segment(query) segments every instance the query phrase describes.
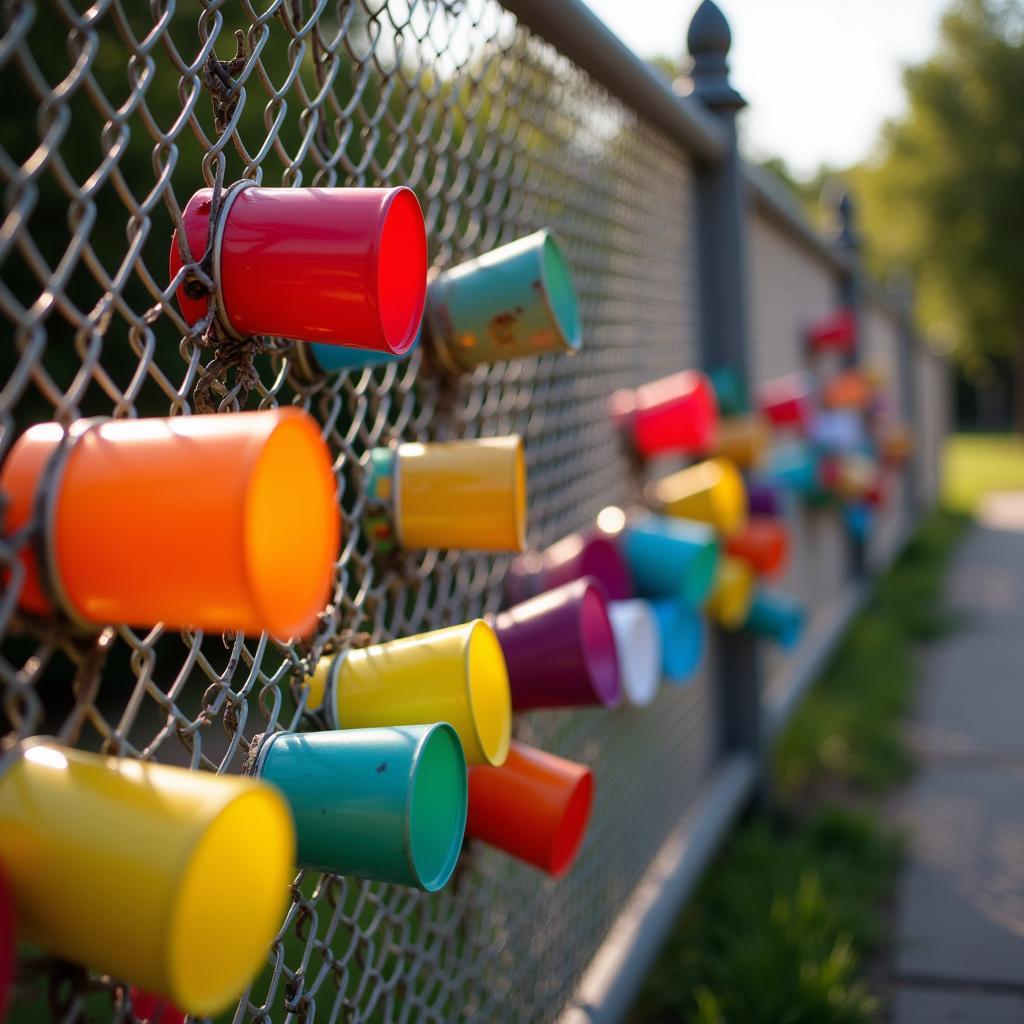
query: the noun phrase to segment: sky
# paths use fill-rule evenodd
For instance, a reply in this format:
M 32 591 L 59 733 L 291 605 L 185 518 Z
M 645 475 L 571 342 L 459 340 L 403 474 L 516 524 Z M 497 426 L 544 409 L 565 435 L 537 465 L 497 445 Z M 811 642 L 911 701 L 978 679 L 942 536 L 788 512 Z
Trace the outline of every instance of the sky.
M 779 154 L 800 175 L 809 176 L 823 163 L 844 167 L 870 155 L 882 123 L 905 109 L 900 76 L 902 67 L 925 60 L 937 47 L 940 19 L 950 0 L 716 0 L 732 26 L 733 44 L 730 56 L 733 82 L 750 104 L 742 123 L 744 146 L 749 155 L 758 159 Z M 679 57 L 685 46 L 685 32 L 697 0 L 585 0 L 588 6 L 643 59 L 658 55 Z

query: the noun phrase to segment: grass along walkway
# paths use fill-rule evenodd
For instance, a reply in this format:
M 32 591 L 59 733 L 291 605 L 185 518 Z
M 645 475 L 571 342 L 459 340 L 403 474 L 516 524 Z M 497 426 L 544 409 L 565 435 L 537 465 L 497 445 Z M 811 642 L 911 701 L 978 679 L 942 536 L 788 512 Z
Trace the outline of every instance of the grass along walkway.
M 682 918 L 649 978 L 630 1019 L 635 1024 L 865 1024 L 876 1019 L 879 1007 L 864 981 L 865 963 L 885 934 L 884 904 L 891 891 L 900 862 L 900 839 L 882 824 L 873 804 L 882 793 L 905 780 L 913 766 L 902 735 L 914 684 L 913 647 L 944 633 L 952 625 L 940 606 L 947 562 L 967 522 L 966 517 L 944 512 L 931 517 L 885 577 L 778 744 L 774 757 L 778 799 L 771 812 L 752 815 L 742 824 Z

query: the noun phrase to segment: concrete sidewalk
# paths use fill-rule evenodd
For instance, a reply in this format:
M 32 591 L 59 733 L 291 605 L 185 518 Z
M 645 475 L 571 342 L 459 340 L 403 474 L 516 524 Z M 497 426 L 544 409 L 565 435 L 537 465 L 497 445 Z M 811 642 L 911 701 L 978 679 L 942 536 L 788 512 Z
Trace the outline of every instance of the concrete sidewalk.
M 1024 1024 L 1024 494 L 999 496 L 983 508 L 981 519 L 957 553 L 950 579 L 950 603 L 964 625 L 921 655 L 921 679 L 912 738 L 920 754 L 917 779 L 899 799 L 896 815 L 910 833 L 909 857 L 899 894 L 891 1012 L 892 1024 Z

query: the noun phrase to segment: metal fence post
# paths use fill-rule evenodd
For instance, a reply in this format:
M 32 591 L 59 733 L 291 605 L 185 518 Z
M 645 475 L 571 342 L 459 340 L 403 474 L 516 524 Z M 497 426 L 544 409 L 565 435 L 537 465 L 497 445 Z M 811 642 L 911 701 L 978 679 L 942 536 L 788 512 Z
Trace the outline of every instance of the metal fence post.
M 748 380 L 747 285 L 745 239 L 748 204 L 742 161 L 737 148 L 736 116 L 747 103 L 729 82 L 728 53 L 732 42 L 728 22 L 713 0 L 703 0 L 694 14 L 687 33 L 687 46 L 692 58 L 693 93 L 717 119 L 727 139 L 726 153 L 719 162 L 698 165 L 697 217 L 700 340 L 704 368 L 730 366 L 746 387 Z M 759 752 L 762 746 L 761 698 L 761 666 L 757 641 L 750 635 L 717 631 L 714 645 L 724 747 Z
M 852 368 L 860 362 L 863 349 L 863 336 L 866 326 L 866 319 L 864 314 L 860 259 L 860 238 L 856 228 L 855 206 L 850 193 L 844 191 L 840 197 L 837 206 L 839 232 L 836 243 L 846 258 L 846 270 L 841 273 L 838 286 L 838 300 L 852 315 L 855 328 L 853 345 L 844 356 L 844 364 Z M 858 582 L 865 578 L 868 570 L 867 561 L 867 541 L 863 534 L 847 526 L 847 545 L 850 576 Z

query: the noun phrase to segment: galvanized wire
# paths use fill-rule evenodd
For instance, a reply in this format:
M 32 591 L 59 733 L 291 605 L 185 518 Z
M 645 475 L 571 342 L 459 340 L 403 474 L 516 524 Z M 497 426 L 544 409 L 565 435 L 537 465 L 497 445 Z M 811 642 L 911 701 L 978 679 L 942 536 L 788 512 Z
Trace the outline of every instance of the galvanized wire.
M 387 639 L 497 610 L 507 559 L 435 552 L 378 562 L 362 529 L 362 453 L 383 441 L 522 433 L 528 452 L 531 545 L 542 547 L 585 524 L 603 506 L 629 497 L 628 474 L 605 418 L 604 399 L 617 386 L 640 383 L 694 363 L 693 173 L 685 153 L 630 112 L 490 0 L 339 3 L 281 0 L 261 8 L 244 0 L 186 5 L 20 0 L 1 9 L 0 76 L 6 107 L 0 150 L 5 215 L 0 235 L 0 309 L 12 332 L 1 358 L 0 457 L 30 423 L 100 414 L 122 417 L 192 413 L 195 389 L 215 355 L 178 313 L 166 268 L 170 236 L 190 195 L 199 187 L 246 178 L 272 186 L 410 184 L 423 203 L 434 264 L 446 266 L 545 225 L 565 242 L 583 305 L 586 350 L 577 357 L 498 365 L 456 380 L 425 372 L 420 354 L 393 367 L 304 381 L 296 374 L 291 343 L 275 342 L 256 354 L 251 394 L 234 372 L 215 379 L 212 395 L 222 413 L 296 402 L 316 415 L 335 456 L 345 530 L 333 598 L 313 639 L 304 644 L 113 625 L 97 637 L 18 613 L 18 554 L 38 525 L 0 540 L 0 571 L 9 574 L 0 604 L 0 688 L 7 741 L 44 733 L 85 748 L 219 772 L 238 772 L 251 737 L 268 730 L 310 727 L 294 684 L 322 653 L 357 630 Z M 472 849 L 447 892 L 434 896 L 332 876 L 300 875 L 265 970 L 239 1004 L 234 1020 L 400 1021 L 547 1020 L 556 1015 L 639 875 L 710 769 L 718 746 L 713 696 L 705 675 L 647 712 L 538 714 L 519 723 L 523 738 L 594 765 L 599 786 L 595 819 L 584 853 L 570 878 L 556 885 L 487 850 Z M 120 979 L 98 978 L 43 959 L 18 989 L 19 1004 L 42 1019 L 127 1019 L 131 1011 Z M 224 86 L 215 108 L 206 83 L 213 73 Z M 210 886 L 231 886 L 231 865 Z M 247 894 L 237 892 L 237 914 L 244 919 Z

